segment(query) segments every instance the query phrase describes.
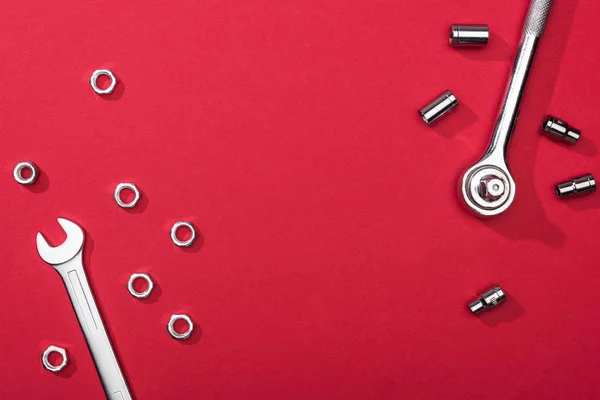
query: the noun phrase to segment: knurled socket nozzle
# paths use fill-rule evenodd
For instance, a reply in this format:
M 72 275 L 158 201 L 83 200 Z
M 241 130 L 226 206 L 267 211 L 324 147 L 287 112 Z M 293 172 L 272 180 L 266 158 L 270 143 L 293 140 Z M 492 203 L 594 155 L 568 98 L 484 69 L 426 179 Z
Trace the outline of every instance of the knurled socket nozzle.
M 495 307 L 506 299 L 505 293 L 503 291 L 497 284 L 494 287 L 484 293 L 480 298 L 473 302 L 469 304 L 469 308 L 474 315 L 475 315 L 487 309 Z
M 589 174 L 582 177 L 576 178 L 567 182 L 556 184 L 556 193 L 559 198 L 563 198 L 569 196 L 595 192 L 596 188 L 596 182 L 594 178 L 591 174 Z
M 573 144 L 577 143 L 581 135 L 581 131 L 571 126 L 564 121 L 560 119 L 550 115 L 548 115 L 544 120 L 541 127 L 540 132 L 544 134 L 548 137 L 552 139 L 564 142 L 564 143 Z
M 451 91 L 446 90 L 434 100 L 430 103 L 419 110 L 419 114 L 423 120 L 427 125 L 430 125 L 448 113 L 459 104 L 457 99 Z
M 489 29 L 488 25 L 453 25 L 450 27 L 449 40 L 449 44 L 454 47 L 481 47 L 488 44 L 489 36 Z

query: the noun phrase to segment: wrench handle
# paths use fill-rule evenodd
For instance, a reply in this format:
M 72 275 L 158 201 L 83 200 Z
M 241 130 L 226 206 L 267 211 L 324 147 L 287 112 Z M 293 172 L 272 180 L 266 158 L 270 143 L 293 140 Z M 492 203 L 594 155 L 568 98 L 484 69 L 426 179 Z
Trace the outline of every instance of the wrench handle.
M 96 367 L 108 400 L 133 400 L 116 358 L 86 276 L 82 262 L 82 254 L 81 252 L 72 259 L 57 269 L 62 278 L 74 309 Z
M 545 29 L 547 21 L 553 0 L 532 0 L 526 19 L 524 27 L 524 33 L 533 35 L 537 37 L 541 37 Z
M 523 38 L 516 58 L 507 90 L 506 97 L 501 109 L 490 144 L 484 158 L 493 158 L 493 163 L 506 165 L 506 156 L 508 144 L 517 122 L 522 98 L 536 52 L 539 39 L 544 32 L 551 6 L 553 0 L 532 0 L 529 9 L 523 28 Z

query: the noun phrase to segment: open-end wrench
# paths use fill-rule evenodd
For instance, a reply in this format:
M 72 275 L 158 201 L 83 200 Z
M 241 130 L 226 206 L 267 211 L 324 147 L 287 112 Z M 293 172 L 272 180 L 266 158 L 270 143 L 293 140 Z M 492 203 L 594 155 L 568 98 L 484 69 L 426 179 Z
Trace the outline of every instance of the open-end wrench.
M 518 52 L 509 83 L 505 100 L 500 112 L 491 141 L 487 150 L 481 159 L 464 174 L 461 186 L 463 198 L 467 206 L 479 216 L 486 217 L 503 213 L 512 203 L 515 196 L 515 183 L 507 167 L 506 156 L 509 141 L 517 122 L 522 97 L 536 51 L 539 40 L 544 31 L 553 0 L 532 0 L 529 9 L 523 29 L 523 38 Z
M 67 238 L 63 244 L 57 247 L 50 247 L 40 232 L 37 236 L 36 241 L 39 256 L 59 273 L 65 285 L 98 372 L 108 400 L 132 400 L 131 396 L 113 350 L 89 285 L 82 263 L 82 253 L 84 241 L 84 233 L 78 225 L 66 219 L 58 218 L 59 223 L 67 234 Z

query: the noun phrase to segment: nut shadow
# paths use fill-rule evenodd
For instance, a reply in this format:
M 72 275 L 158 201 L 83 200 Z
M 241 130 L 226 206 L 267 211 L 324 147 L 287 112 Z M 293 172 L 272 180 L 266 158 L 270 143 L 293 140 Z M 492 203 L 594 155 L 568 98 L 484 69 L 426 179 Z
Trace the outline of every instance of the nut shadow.
M 153 304 L 157 302 L 160 298 L 162 294 L 162 289 L 159 283 L 158 284 L 152 275 L 151 278 L 154 284 L 153 289 L 149 296 L 150 297 L 139 299 L 133 298 L 144 304 Z
M 495 327 L 502 323 L 508 323 L 513 321 L 525 314 L 525 310 L 521 304 L 513 297 L 509 296 L 507 292 L 505 292 L 507 296 L 506 300 L 492 309 L 484 311 L 476 316 L 481 322 L 489 327 Z
M 192 244 L 190 246 L 186 247 L 181 247 L 182 250 L 187 253 L 196 253 L 200 251 L 204 245 L 205 241 L 204 236 L 201 231 L 200 232 L 194 224 L 194 228 L 196 232 L 196 238 Z
M 500 36 L 490 31 L 488 44 L 483 47 L 462 47 L 456 48 L 457 52 L 461 54 L 464 57 L 470 60 L 483 61 L 509 61 L 512 55 L 511 49 L 507 42 Z
M 475 113 L 467 104 L 460 102 L 456 108 L 443 117 L 443 123 L 438 123 L 439 121 L 434 122 L 431 127 L 437 134 L 449 140 L 454 138 L 459 133 L 471 125 L 477 120 L 477 116 Z
M 564 201 L 573 211 L 580 211 L 593 210 L 600 209 L 600 194 L 596 193 L 589 193 L 578 196 L 574 196 L 569 198 L 565 198 Z
M 201 328 L 197 326 L 195 322 L 194 323 L 194 328 L 190 336 L 186 340 L 182 340 L 172 339 L 177 342 L 181 345 L 188 346 L 197 344 L 200 340 L 204 331 Z
M 77 370 L 77 361 L 75 356 L 73 352 L 68 349 L 67 348 L 67 352 L 68 362 L 64 369 L 61 371 L 57 373 L 57 376 L 64 379 L 68 379 L 72 377 L 75 373 Z
M 551 222 L 546 215 L 536 192 L 534 175 L 536 158 L 539 145 L 540 135 L 538 134 L 540 121 L 547 115 L 558 74 L 562 62 L 577 6 L 578 0 L 567 2 L 555 2 L 547 29 L 536 58 L 524 99 L 522 110 L 515 133 L 518 143 L 514 139 L 508 154 L 509 167 L 517 184 L 516 197 L 512 206 L 502 215 L 482 221 L 487 227 L 512 240 L 538 240 L 551 247 L 561 247 L 565 242 L 565 235 L 559 226 Z
M 99 96 L 102 100 L 109 101 L 116 101 L 122 98 L 126 88 L 125 84 L 120 77 L 120 76 L 115 73 L 111 70 L 115 76 L 117 80 L 117 84 L 116 84 L 112 93 L 110 94 L 100 95 L 96 95 Z
M 34 183 L 30 185 L 22 185 L 29 191 L 33 193 L 41 193 L 47 190 L 49 186 L 49 178 L 45 172 L 36 164 L 36 168 L 38 173 L 38 175 Z

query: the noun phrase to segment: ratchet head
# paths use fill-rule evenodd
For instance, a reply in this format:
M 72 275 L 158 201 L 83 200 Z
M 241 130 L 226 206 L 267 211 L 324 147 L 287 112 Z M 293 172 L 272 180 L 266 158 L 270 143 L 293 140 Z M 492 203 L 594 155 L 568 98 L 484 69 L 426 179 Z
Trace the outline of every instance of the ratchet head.
M 483 159 L 472 167 L 464 174 L 461 184 L 462 197 L 468 208 L 478 216 L 483 217 L 487 217 L 497 215 L 505 211 L 513 202 L 515 195 L 515 183 L 504 162 L 499 165 L 493 163 L 488 159 Z
M 51 247 L 40 232 L 37 233 L 36 241 L 38 254 L 45 262 L 51 265 L 58 265 L 63 264 L 76 256 L 82 249 L 84 241 L 84 234 L 82 229 L 76 224 L 68 220 L 61 218 L 57 218 L 58 222 L 66 233 L 67 237 L 63 244 L 62 244 L 57 247 Z

